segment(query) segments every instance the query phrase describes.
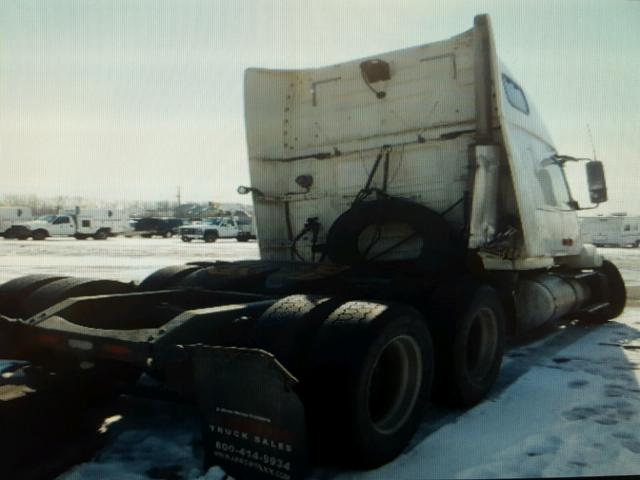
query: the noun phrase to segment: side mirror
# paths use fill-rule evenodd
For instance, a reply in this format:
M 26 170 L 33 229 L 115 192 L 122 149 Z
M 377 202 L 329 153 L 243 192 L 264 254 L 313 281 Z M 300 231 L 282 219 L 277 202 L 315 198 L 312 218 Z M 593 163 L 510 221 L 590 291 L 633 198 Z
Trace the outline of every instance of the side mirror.
M 590 198 L 591 203 L 599 204 L 607 201 L 608 200 L 606 183 L 603 164 L 599 161 L 593 161 L 586 162 L 586 172 Z
M 243 186 L 239 186 L 237 189 L 237 193 L 241 195 L 250 194 L 248 193 L 253 193 L 263 197 L 264 195 L 259 189 L 251 187 Z

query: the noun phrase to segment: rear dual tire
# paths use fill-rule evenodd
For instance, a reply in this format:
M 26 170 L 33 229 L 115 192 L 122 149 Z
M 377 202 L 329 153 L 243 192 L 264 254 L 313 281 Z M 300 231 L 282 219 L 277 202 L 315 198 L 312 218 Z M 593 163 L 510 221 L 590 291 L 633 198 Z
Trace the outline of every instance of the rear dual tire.
M 311 376 L 313 384 L 309 401 L 312 423 L 320 446 L 333 445 L 335 454 L 344 461 L 358 467 L 371 468 L 387 463 L 402 452 L 417 430 L 431 392 L 433 373 L 433 352 L 431 338 L 423 318 L 418 311 L 402 305 L 361 302 L 347 302 L 334 311 L 323 324 L 316 340 Z
M 300 395 L 304 397 L 315 456 L 326 456 L 359 467 L 375 467 L 391 461 L 406 447 L 418 427 L 431 391 L 433 372 L 433 351 L 430 333 L 423 318 L 417 310 L 404 305 L 354 301 L 348 302 L 298 295 L 281 300 L 263 315 L 258 323 L 258 331 L 263 333 L 259 346 L 274 353 L 277 359 L 294 371 L 301 379 Z M 282 333 L 288 333 L 286 341 L 282 340 Z
M 190 274 L 202 268 L 202 266 L 185 264 L 185 265 L 170 266 L 157 270 L 148 276 L 139 284 L 138 289 L 140 291 L 152 291 L 165 289 L 169 289 L 176 286 L 181 280 Z
M 434 400 L 448 407 L 467 408 L 472 407 L 485 398 L 495 383 L 499 374 L 505 346 L 505 315 L 503 305 L 497 291 L 490 286 L 469 281 L 457 287 L 445 288 L 434 296 L 434 316 L 432 320 L 432 327 L 436 349 L 436 381 Z
M 63 279 L 68 277 L 40 274 L 34 274 L 17 278 L 0 285 L 0 313 L 12 317 L 22 317 L 22 311 L 21 305 L 23 300 L 32 293 L 38 289 L 52 282 Z
M 27 296 L 22 298 L 21 307 L 20 311 L 22 318 L 28 318 L 68 298 L 75 297 L 109 294 L 131 293 L 134 289 L 133 285 L 117 281 L 81 278 L 75 278 L 63 278 L 49 282 L 35 290 Z
M 304 400 L 315 453 L 358 467 L 372 468 L 386 463 L 401 453 L 417 430 L 431 392 L 435 373 L 434 399 L 447 406 L 469 408 L 484 399 L 497 380 L 503 356 L 505 339 L 505 313 L 497 291 L 489 286 L 469 281 L 460 287 L 444 289 L 434 299 L 436 305 L 430 317 L 431 332 L 419 311 L 405 305 L 365 302 L 341 302 L 302 295 L 287 297 L 272 306 L 258 322 L 258 332 L 264 336 L 257 346 L 271 352 L 301 380 L 300 393 Z

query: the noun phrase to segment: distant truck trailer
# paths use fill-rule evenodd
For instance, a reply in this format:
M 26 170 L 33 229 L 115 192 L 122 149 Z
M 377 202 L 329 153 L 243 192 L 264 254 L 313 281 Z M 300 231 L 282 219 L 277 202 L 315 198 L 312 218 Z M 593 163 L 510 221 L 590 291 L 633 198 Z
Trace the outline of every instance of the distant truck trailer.
M 4 236 L 6 238 L 13 238 L 11 227 L 16 224 L 31 221 L 32 219 L 32 212 L 29 207 L 17 206 L 4 206 L 0 208 L 0 236 Z
M 15 238 L 25 240 L 29 238 L 36 240 L 43 240 L 49 237 L 74 237 L 80 241 L 91 237 L 97 240 L 103 240 L 111 236 L 124 233 L 130 230 L 128 215 L 124 211 L 107 209 L 85 209 L 77 207 L 71 210 L 62 210 L 58 215 L 44 215 L 32 221 L 16 224 L 11 227 L 11 235 Z
M 580 217 L 580 229 L 583 242 L 592 244 L 599 247 L 625 247 L 629 246 L 637 248 L 640 247 L 640 216 L 631 216 L 621 213 L 604 216 L 588 217 Z

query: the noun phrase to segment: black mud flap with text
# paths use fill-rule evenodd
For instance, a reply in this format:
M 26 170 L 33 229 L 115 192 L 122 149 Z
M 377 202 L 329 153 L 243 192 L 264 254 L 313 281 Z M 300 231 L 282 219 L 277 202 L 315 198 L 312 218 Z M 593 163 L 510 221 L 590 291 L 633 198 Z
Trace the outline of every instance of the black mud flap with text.
M 308 452 L 304 408 L 293 388 L 297 381 L 272 355 L 260 350 L 224 347 L 198 346 L 193 347 L 193 361 L 196 398 L 204 421 L 205 468 L 218 464 L 231 476 L 239 480 L 294 480 L 304 478 L 308 468 Z

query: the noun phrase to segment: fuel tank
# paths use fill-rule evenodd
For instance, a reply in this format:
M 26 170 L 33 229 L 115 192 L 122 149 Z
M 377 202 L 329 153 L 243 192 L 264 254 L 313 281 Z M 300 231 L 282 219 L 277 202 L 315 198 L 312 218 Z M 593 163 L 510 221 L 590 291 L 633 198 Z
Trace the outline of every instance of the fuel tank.
M 581 309 L 591 300 L 591 290 L 587 282 L 579 278 L 563 276 L 556 274 L 545 273 L 523 279 L 518 282 L 515 292 L 515 303 L 519 326 L 521 331 L 526 331 L 548 322 L 558 319 Z

